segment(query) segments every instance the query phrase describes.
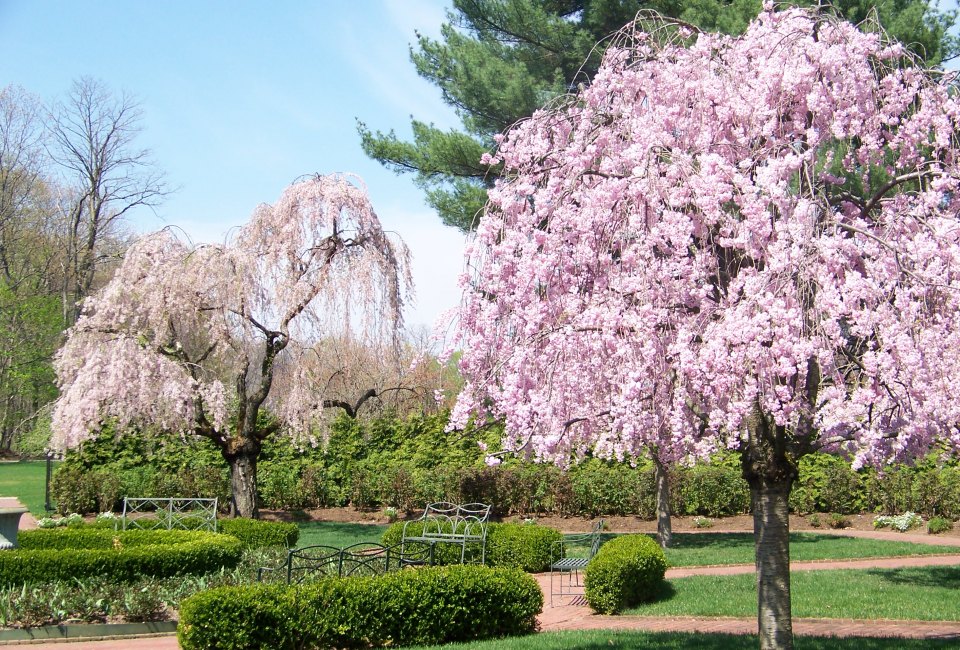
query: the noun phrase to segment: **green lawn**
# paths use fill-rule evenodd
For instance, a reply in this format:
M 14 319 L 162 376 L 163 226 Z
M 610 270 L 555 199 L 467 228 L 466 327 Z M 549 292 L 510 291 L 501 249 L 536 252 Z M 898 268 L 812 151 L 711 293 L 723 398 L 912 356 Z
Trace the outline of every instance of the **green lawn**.
M 46 469 L 46 461 L 21 461 L 19 462 L 6 462 L 0 463 L 0 496 L 15 496 L 38 518 L 46 515 L 44 508 Z
M 755 650 L 758 646 L 757 636 L 747 636 L 711 634 L 669 633 L 654 633 L 630 631 L 577 631 L 573 632 L 553 632 L 513 638 L 439 646 L 420 646 L 409 650 L 603 650 L 612 649 L 676 650 L 694 648 L 702 650 Z M 957 647 L 957 640 L 911 639 L 895 639 L 796 637 L 795 650 L 934 650 Z
M 848 559 L 960 553 L 960 548 L 955 547 L 918 544 L 908 542 L 852 538 L 816 533 L 792 533 L 791 538 L 791 560 L 796 561 L 835 559 Z M 751 564 L 755 561 L 753 535 L 749 533 L 680 533 L 674 535 L 674 547 L 666 551 L 671 567 L 737 564 Z M 321 545 L 344 547 L 361 542 L 379 542 L 388 525 L 329 522 L 301 522 L 298 546 Z M 571 546 L 568 550 L 570 555 L 584 554 L 587 549 Z M 42 491 L 39 500 L 42 506 Z
M 330 522 L 305 522 L 299 524 L 300 536 L 296 546 L 325 545 L 343 548 L 361 542 L 380 542 L 382 535 L 389 526 L 383 525 Z
M 790 547 L 792 561 L 803 561 L 833 559 L 849 559 L 917 555 L 960 554 L 960 548 L 947 546 L 929 545 L 898 541 L 863 539 L 816 533 L 792 533 Z M 665 554 L 672 567 L 754 563 L 754 541 L 752 533 L 678 533 L 673 536 L 674 544 Z M 586 551 L 586 547 L 579 548 L 571 546 L 569 555 L 583 555 Z
M 795 617 L 871 619 L 902 619 L 960 621 L 960 566 L 936 566 L 929 567 L 894 569 L 800 571 L 791 573 L 792 612 Z M 751 617 L 756 615 L 756 577 L 752 574 L 730 576 L 696 576 L 668 581 L 657 601 L 629 610 L 625 614 L 657 616 L 718 616 Z

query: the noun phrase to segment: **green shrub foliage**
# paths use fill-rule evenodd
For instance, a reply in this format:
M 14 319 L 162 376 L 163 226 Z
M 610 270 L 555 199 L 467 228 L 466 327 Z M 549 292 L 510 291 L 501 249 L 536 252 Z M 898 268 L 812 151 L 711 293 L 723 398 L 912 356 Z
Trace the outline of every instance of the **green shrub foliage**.
M 236 537 L 248 548 L 264 548 L 278 546 L 289 548 L 295 547 L 299 536 L 299 527 L 293 523 L 265 521 L 241 518 L 218 520 L 218 528 L 219 532 Z
M 541 590 L 533 578 L 516 569 L 494 569 L 476 566 L 450 566 L 392 573 L 381 576 L 323 580 L 309 585 L 224 587 L 194 595 L 181 603 L 178 639 L 184 650 L 297 649 L 428 645 L 521 635 L 536 631 L 536 616 L 544 605 Z
M 506 567 L 515 568 L 528 572 L 543 572 L 549 567 L 551 547 L 562 539 L 561 533 L 554 529 L 533 524 L 489 523 L 488 528 L 486 550 L 486 565 L 494 567 Z M 450 565 L 460 563 L 461 547 L 455 544 L 441 543 L 434 546 L 434 564 L 439 565 Z M 401 543 L 404 522 L 395 522 L 382 534 L 381 543 L 386 546 L 393 546 Z M 408 535 L 415 536 L 422 534 L 423 526 L 417 522 L 410 522 L 407 528 Z M 477 544 L 468 544 L 468 554 L 475 554 L 479 553 Z
M 488 535 L 487 561 L 492 566 L 511 567 L 534 573 L 546 571 L 549 567 L 551 560 L 551 549 L 562 540 L 562 533 L 549 527 L 530 524 L 492 523 Z
M 128 582 L 144 576 L 161 577 L 190 574 L 200 574 L 238 565 L 242 552 L 243 544 L 233 536 L 197 531 L 115 531 L 92 528 L 57 528 L 23 531 L 17 536 L 20 548 L 0 553 L 0 585 L 80 579 L 97 576 L 120 582 Z
M 646 535 L 626 535 L 615 538 L 601 546 L 598 552 L 585 568 L 585 598 L 592 609 L 601 614 L 615 614 L 627 608 L 654 598 L 663 580 L 668 565 L 663 551 L 652 538 Z
M 434 501 L 491 503 L 497 515 L 538 514 L 573 516 L 634 515 L 649 519 L 655 517 L 655 488 L 652 464 L 643 458 L 621 463 L 592 458 L 566 469 L 511 459 L 496 467 L 487 467 L 475 440 L 480 436 L 495 451 L 500 434 L 496 429 L 481 433 L 444 432 L 446 418 L 434 415 L 402 419 L 386 417 L 364 423 L 342 417 L 333 422 L 327 446 L 300 449 L 287 439 L 266 440 L 258 466 L 258 484 L 261 508 L 290 509 L 354 505 L 363 508 L 394 507 L 405 514 Z M 87 513 L 118 508 L 123 496 L 218 497 L 226 507 L 229 490 L 228 472 L 220 453 L 204 439 L 170 442 L 150 435 L 117 437 L 108 425 L 98 438 L 67 454 L 53 480 L 53 495 L 61 513 Z M 928 517 L 960 518 L 960 468 L 957 461 L 934 455 L 912 467 L 852 470 L 848 459 L 826 454 L 810 454 L 800 461 L 798 478 L 791 495 L 791 509 L 802 514 L 817 512 L 851 514 L 865 511 L 891 515 L 912 510 Z M 724 452 L 707 463 L 671 468 L 671 511 L 678 515 L 716 517 L 749 513 L 749 493 L 736 453 Z
M 941 517 L 934 517 L 928 521 L 927 529 L 929 534 L 939 534 L 953 529 L 953 523 L 951 520 Z

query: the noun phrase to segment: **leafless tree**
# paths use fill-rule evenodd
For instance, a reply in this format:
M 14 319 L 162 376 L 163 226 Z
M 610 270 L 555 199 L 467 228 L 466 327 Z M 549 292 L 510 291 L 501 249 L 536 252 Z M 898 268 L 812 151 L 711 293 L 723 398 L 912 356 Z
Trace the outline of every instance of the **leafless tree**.
M 66 98 L 54 106 L 49 121 L 51 139 L 48 151 L 63 173 L 68 191 L 62 198 L 62 208 L 66 223 L 66 265 L 62 290 L 65 321 L 69 324 L 79 315 L 79 303 L 92 289 L 98 265 L 106 258 L 102 244 L 131 210 L 140 207 L 153 208 L 169 193 L 162 174 L 153 163 L 150 151 L 136 147 L 135 140 L 141 129 L 142 112 L 136 99 L 125 93 L 116 96 L 100 81 L 85 77 L 75 82 Z

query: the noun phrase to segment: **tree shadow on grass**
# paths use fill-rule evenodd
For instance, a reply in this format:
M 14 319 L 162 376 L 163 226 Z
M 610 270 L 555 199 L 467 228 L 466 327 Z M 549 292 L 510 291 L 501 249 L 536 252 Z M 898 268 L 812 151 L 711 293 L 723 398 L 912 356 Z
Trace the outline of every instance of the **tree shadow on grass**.
M 939 587 L 960 590 L 960 567 L 954 566 L 932 566 L 928 567 L 918 567 L 894 569 L 866 569 L 867 574 L 881 579 L 892 584 L 928 587 Z
M 960 641 L 956 638 L 924 639 L 880 638 L 844 638 L 822 637 L 796 637 L 795 642 L 795 650 L 934 650 L 952 648 L 957 648 Z
M 364 541 L 373 542 L 379 542 L 386 526 L 375 524 L 363 524 L 343 522 L 307 522 L 300 525 L 300 537 L 298 545 L 302 546 L 306 545 L 321 544 L 343 547 Z
M 697 549 L 704 549 L 708 548 L 717 549 L 738 548 L 746 545 L 753 546 L 754 537 L 752 533 L 718 533 L 705 531 L 700 533 L 674 533 L 671 548 L 676 550 Z
M 695 648 L 699 650 L 753 650 L 758 647 L 758 638 L 754 635 L 705 634 L 695 633 L 609 631 L 547 633 L 535 641 L 529 637 L 512 639 L 512 646 L 533 650 L 608 650 L 612 648 L 646 650 L 675 650 Z M 898 639 L 795 637 L 795 649 L 803 650 L 937 650 L 957 647 L 957 639 Z M 478 643 L 476 648 L 482 648 L 484 644 Z

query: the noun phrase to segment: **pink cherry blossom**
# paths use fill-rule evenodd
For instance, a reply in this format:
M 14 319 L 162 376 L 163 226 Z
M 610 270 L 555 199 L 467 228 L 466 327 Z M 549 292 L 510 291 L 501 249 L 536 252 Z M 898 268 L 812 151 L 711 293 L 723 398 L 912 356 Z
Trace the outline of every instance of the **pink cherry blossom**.
M 190 246 L 166 230 L 142 238 L 133 245 L 110 283 L 85 303 L 83 312 L 55 359 L 62 394 L 54 409 L 52 445 L 59 448 L 75 446 L 94 435 L 107 417 L 116 420 L 119 432 L 151 427 L 172 433 L 205 435 L 220 446 L 227 460 L 252 456 L 253 478 L 243 485 L 234 480 L 234 492 L 246 490 L 247 517 L 255 511 L 255 462 L 261 440 L 271 433 L 256 420 L 262 406 L 280 421 L 284 431 L 307 443 L 323 409 L 323 383 L 310 372 L 323 347 L 345 340 L 395 348 L 401 323 L 401 309 L 411 290 L 408 249 L 385 234 L 363 187 L 346 176 L 312 176 L 291 184 L 274 205 L 262 204 L 230 244 Z
M 461 426 L 476 412 L 505 420 L 504 449 L 564 465 L 587 454 L 622 459 L 654 446 L 664 460 L 685 460 L 721 449 L 740 449 L 757 504 L 758 540 L 771 520 L 784 523 L 776 539 L 785 540 L 786 499 L 800 456 L 818 449 L 846 454 L 856 466 L 912 458 L 939 442 L 960 447 L 960 401 L 954 397 L 960 381 L 960 105 L 953 75 L 924 71 L 880 35 L 800 9 L 774 11 L 770 5 L 740 38 L 702 33 L 688 40 L 669 25 L 647 34 L 639 21 L 614 39 L 592 84 L 554 110 L 542 110 L 504 135 L 495 156 L 504 164 L 504 178 L 493 188 L 469 255 L 459 325 L 465 386 L 453 411 L 451 427 Z M 761 637 L 767 634 L 761 588 Z M 774 625 L 772 638 L 790 637 Z M 780 552 L 778 571 L 788 565 Z

